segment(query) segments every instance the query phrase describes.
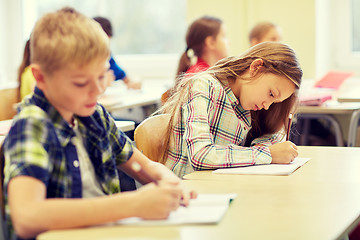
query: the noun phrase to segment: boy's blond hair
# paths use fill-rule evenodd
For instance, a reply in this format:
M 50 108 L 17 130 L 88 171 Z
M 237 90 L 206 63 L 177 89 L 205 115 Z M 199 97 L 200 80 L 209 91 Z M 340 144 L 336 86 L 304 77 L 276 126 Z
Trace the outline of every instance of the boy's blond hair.
M 109 39 L 101 27 L 98 23 L 73 9 L 67 7 L 52 13 L 48 13 L 38 20 L 31 35 L 30 40 L 31 55 L 30 57 L 31 63 L 39 64 L 41 68 L 45 73 L 50 74 L 71 64 L 75 64 L 81 66 L 90 62 L 102 58 L 108 58 L 110 54 Z

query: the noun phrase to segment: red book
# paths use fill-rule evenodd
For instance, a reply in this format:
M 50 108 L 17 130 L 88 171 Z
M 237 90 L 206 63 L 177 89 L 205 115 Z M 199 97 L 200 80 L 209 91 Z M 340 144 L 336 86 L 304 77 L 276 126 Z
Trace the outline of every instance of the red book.
M 347 72 L 338 72 L 330 71 L 314 85 L 314 87 L 325 88 L 339 89 L 344 80 L 353 75 L 353 73 Z
M 329 94 L 316 94 L 314 95 L 305 96 L 301 96 L 299 97 L 300 103 L 300 105 L 309 106 L 318 106 L 322 105 L 325 101 L 329 100 L 333 97 Z

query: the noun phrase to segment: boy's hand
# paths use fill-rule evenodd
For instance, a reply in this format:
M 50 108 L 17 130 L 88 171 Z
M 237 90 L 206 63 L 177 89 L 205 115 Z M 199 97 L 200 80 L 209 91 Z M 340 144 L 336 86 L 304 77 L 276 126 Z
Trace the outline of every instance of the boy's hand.
M 182 190 L 179 185 L 162 181 L 157 186 L 153 183 L 148 184 L 140 188 L 137 192 L 138 195 L 137 200 L 137 204 L 136 208 L 138 212 L 138 216 L 144 219 L 166 219 L 169 215 L 171 211 L 175 210 L 179 207 L 182 195 Z
M 285 164 L 291 163 L 298 155 L 298 153 L 297 146 L 293 143 L 289 141 L 285 141 L 287 142 L 277 143 L 269 147 L 272 158 L 272 163 Z

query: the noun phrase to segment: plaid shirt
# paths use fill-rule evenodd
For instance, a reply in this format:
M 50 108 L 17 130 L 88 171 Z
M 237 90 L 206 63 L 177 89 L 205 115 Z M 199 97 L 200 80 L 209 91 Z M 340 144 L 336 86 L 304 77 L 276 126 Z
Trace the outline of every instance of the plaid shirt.
M 192 81 L 186 102 L 182 105 L 180 116 L 175 117 L 167 160 L 165 164 L 177 175 L 181 177 L 196 170 L 201 170 L 245 166 L 257 164 L 270 164 L 272 159 L 268 146 L 280 141 L 283 136 L 279 134 L 265 136 L 253 140 L 251 147 L 243 147 L 247 134 L 251 128 L 251 120 L 250 111 L 244 110 L 230 88 L 221 84 L 218 80 L 206 73 L 201 73 L 191 80 Z
M 9 233 L 14 239 L 7 198 L 7 187 L 10 180 L 17 176 L 30 176 L 40 180 L 47 186 L 46 198 L 82 198 L 82 185 L 79 164 L 75 164 L 78 158 L 75 145 L 70 140 L 75 136 L 75 132 L 47 100 L 42 92 L 37 87 L 32 97 L 25 100 L 20 107 L 19 112 L 14 119 L 13 124 L 4 142 L 5 162 L 4 177 L 4 189 L 6 216 L 9 227 Z M 96 177 L 105 194 L 111 194 L 120 192 L 120 184 L 119 175 L 124 174 L 117 169 L 118 165 L 125 162 L 132 156 L 133 148 L 131 141 L 126 137 L 124 133 L 118 130 L 113 120 L 102 106 L 98 105 L 94 114 L 89 117 L 76 117 L 86 150 L 94 166 Z

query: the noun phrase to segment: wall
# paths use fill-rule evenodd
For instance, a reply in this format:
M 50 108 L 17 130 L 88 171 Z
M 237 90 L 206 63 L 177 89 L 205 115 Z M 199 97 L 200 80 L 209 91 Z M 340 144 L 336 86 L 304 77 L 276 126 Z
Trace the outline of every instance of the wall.
M 248 38 L 248 34 L 251 28 L 259 21 L 271 21 L 279 25 L 283 30 L 283 41 L 291 46 L 296 52 L 304 72 L 304 79 L 309 78 L 313 78 L 316 76 L 315 69 L 315 54 L 316 38 L 315 34 L 316 22 L 315 16 L 316 10 L 315 0 L 304 0 L 300 1 L 294 0 L 224 0 L 220 1 L 216 0 L 188 0 L 187 9 L 187 17 L 188 23 L 201 16 L 207 14 L 216 16 L 222 19 L 226 23 L 228 34 L 231 44 L 230 55 L 237 55 L 243 52 L 249 47 Z
M 0 0 L 0 30 L 1 34 L 0 41 L 0 87 L 8 87 L 8 83 L 13 86 L 17 76 L 17 69 L 21 59 L 23 48 L 18 46 L 24 46 L 22 38 L 22 30 L 21 19 L 20 17 L 22 12 L 21 7 L 20 0 L 11 0 L 3 1 L 5 0 Z

